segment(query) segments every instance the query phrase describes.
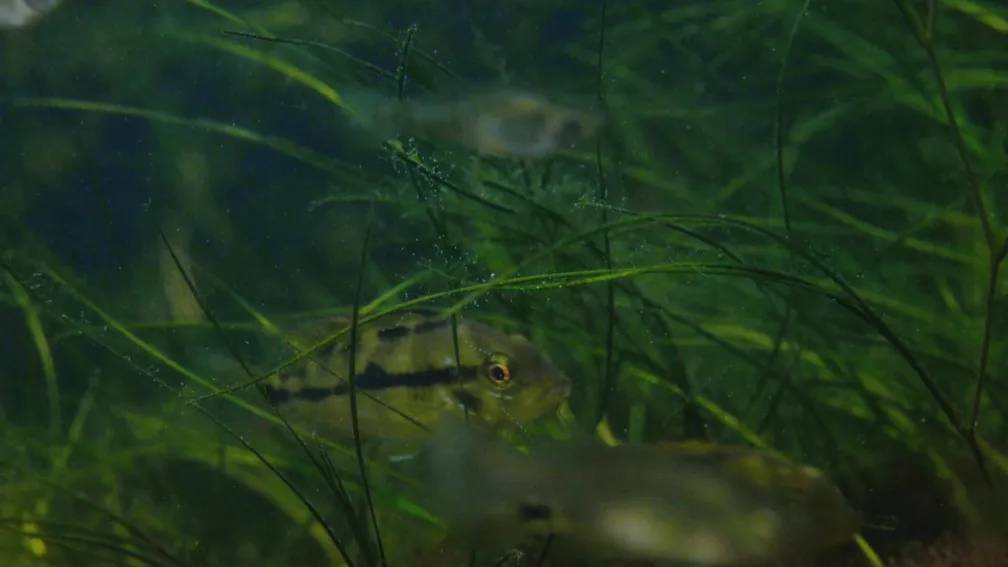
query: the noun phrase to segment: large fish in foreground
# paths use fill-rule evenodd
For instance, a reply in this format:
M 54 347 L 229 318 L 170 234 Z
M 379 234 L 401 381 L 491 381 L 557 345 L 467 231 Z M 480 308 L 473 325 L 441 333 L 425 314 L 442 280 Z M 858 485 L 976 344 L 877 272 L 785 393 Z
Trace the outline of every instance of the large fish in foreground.
M 56 7 L 62 0 L 0 0 L 0 29 L 11 28 L 18 28 L 26 26 L 52 9 Z
M 774 453 L 745 448 L 694 444 L 666 446 L 558 446 L 524 455 L 458 424 L 438 432 L 423 453 L 432 503 L 455 533 L 466 534 L 482 543 L 516 543 L 522 536 L 554 534 L 574 545 L 594 565 L 606 565 L 615 559 L 657 561 L 664 565 L 804 565 L 821 550 L 851 540 L 859 523 L 840 492 L 817 470 L 791 463 Z
M 355 367 L 359 423 L 363 436 L 382 438 L 424 438 L 446 415 L 467 416 L 474 422 L 495 427 L 521 426 L 556 408 L 568 395 L 571 381 L 523 336 L 507 334 L 479 322 L 457 319 L 458 365 L 451 321 L 446 317 L 424 313 L 413 312 L 389 315 L 359 328 Z M 351 435 L 347 376 L 349 359 L 348 342 L 333 343 L 298 369 L 279 374 L 267 383 L 267 395 L 284 415 L 325 435 L 343 437 Z M 334 319 L 313 330 L 313 341 L 348 327 L 347 319 Z

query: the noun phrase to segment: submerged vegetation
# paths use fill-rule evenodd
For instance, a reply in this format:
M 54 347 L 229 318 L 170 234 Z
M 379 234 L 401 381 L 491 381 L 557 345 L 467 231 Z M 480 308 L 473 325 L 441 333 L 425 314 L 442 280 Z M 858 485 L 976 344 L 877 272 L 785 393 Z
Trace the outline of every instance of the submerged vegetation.
M 1005 555 L 995 543 L 1008 537 L 1008 273 L 1008 8 L 991 0 L 802 1 L 558 2 L 127 1 L 65 2 L 25 26 L 0 30 L 0 546 L 2 565 L 592 565 L 591 557 L 571 559 L 564 531 L 463 539 L 429 501 L 434 488 L 450 492 L 451 480 L 424 478 L 416 439 L 375 439 L 374 403 L 387 402 L 405 421 L 422 396 L 376 396 L 392 365 L 436 358 L 455 373 L 435 376 L 448 412 L 478 428 L 481 408 L 503 408 L 492 422 L 516 452 L 541 443 L 656 446 L 687 441 L 749 446 L 821 470 L 859 515 L 860 533 L 818 559 L 824 565 L 973 565 Z M 287 412 L 274 378 L 307 366 L 312 377 L 365 375 L 369 361 L 380 366 L 369 377 L 324 386 L 347 403 L 342 437 Z M 550 403 L 514 414 L 502 401 L 525 355 L 559 370 Z M 414 333 L 419 312 L 436 313 L 442 331 L 406 358 L 372 356 L 380 328 Z M 374 129 L 373 100 L 398 101 L 414 126 L 426 115 L 441 119 L 437 133 L 396 123 Z M 508 129 L 528 108 L 578 117 L 576 130 L 537 115 Z M 533 350 L 518 357 L 467 338 L 472 334 Z M 468 368 L 497 382 L 463 388 Z M 617 492 L 602 483 L 582 496 L 587 501 Z M 473 116 L 491 116 L 492 127 L 472 125 Z

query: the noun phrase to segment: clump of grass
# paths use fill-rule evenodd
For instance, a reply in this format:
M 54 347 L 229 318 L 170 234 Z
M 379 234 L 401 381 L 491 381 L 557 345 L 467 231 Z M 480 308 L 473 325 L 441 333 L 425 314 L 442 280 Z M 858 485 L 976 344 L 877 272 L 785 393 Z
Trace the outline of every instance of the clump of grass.
M 372 565 L 370 539 L 358 520 L 354 507 L 328 454 L 324 451 L 316 456 L 293 427 L 277 412 L 276 414 L 313 465 L 319 472 L 339 505 L 346 521 L 352 530 L 365 565 Z M 356 391 L 354 384 L 355 368 L 356 332 L 360 305 L 359 298 L 366 264 L 368 236 L 365 236 L 358 285 L 357 299 L 353 304 L 348 377 L 349 375 L 351 413 L 355 451 L 369 515 L 371 519 L 380 562 L 384 565 L 386 561 L 367 475 L 357 420 Z M 162 230 L 160 236 L 174 263 L 194 298 L 231 355 L 249 378 L 255 378 L 255 374 L 235 347 L 197 289 Z M 323 527 L 349 567 L 355 564 L 345 546 L 312 503 L 276 468 L 259 452 L 239 437 L 240 442 L 294 492 Z M 197 409 L 209 416 L 216 424 L 227 432 L 231 430 L 196 404 Z M 262 390 L 263 399 L 269 400 L 269 396 Z

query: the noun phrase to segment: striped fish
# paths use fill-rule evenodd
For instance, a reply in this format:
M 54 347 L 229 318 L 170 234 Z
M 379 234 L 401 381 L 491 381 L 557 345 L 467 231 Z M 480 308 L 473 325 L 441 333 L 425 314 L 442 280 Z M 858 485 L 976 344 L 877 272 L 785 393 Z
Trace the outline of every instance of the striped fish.
M 557 407 L 568 394 L 571 381 L 523 336 L 506 334 L 484 324 L 460 319 L 457 324 L 458 366 L 450 319 L 432 314 L 411 312 L 389 315 L 359 328 L 354 381 L 358 390 L 358 420 L 363 436 L 390 438 L 423 438 L 446 414 L 464 415 L 491 426 L 522 425 Z M 275 376 L 266 386 L 268 396 L 280 411 L 302 424 L 314 427 L 322 435 L 343 436 L 351 434 L 347 379 L 349 350 L 347 342 L 337 342 L 297 369 Z M 349 325 L 346 319 L 334 319 L 313 330 L 314 340 L 339 331 Z

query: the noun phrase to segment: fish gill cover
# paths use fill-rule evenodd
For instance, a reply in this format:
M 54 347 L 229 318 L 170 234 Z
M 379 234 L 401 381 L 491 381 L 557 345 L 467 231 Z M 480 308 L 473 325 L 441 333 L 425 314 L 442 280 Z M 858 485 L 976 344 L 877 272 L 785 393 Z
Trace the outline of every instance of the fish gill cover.
M 754 545 L 740 562 L 787 563 L 794 555 L 758 542 L 782 518 L 815 517 L 802 561 L 824 565 L 967 564 L 1004 560 L 1008 458 L 1008 285 L 1004 266 L 1008 248 L 1008 7 L 992 0 L 585 2 L 231 0 L 0 2 L 0 565 L 476 565 L 659 564 L 681 560 L 661 546 L 693 534 L 694 561 L 732 563 L 726 551 Z M 501 457 L 486 472 L 463 464 L 432 480 L 423 454 L 444 419 L 496 438 Z M 706 469 L 721 508 L 661 504 L 691 481 L 644 457 L 665 447 Z M 814 516 L 789 515 L 812 493 L 824 497 Z M 499 505 L 516 511 L 517 523 L 485 524 Z

